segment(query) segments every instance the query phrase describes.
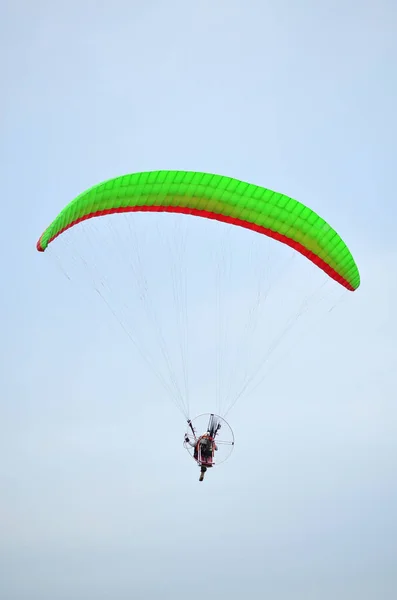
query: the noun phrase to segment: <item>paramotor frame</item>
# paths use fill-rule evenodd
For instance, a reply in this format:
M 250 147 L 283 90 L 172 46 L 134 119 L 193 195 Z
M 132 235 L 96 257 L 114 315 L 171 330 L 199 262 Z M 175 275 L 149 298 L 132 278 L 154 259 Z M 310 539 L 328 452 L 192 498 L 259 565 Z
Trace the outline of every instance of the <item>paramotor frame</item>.
M 192 420 L 188 419 L 188 425 L 185 436 L 184 446 L 192 458 L 197 462 L 195 455 L 195 447 L 188 443 L 185 438 L 193 439 L 198 442 L 202 435 L 208 432 L 210 436 L 215 443 L 218 449 L 215 454 L 215 458 L 212 463 L 213 466 L 223 464 L 230 456 L 234 447 L 234 435 L 232 429 L 225 419 L 214 413 L 203 413 Z

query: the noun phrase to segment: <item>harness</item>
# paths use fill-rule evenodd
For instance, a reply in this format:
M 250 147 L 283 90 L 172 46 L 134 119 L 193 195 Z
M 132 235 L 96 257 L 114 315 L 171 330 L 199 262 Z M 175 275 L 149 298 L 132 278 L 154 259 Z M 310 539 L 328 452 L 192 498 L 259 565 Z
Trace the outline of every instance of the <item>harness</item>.
M 205 434 L 200 436 L 195 447 L 194 456 L 199 466 L 203 465 L 209 467 L 213 467 L 213 461 L 215 449 L 215 446 L 213 438 Z M 202 445 L 203 447 L 202 440 L 204 439 L 208 440 L 208 445 L 211 445 L 211 452 L 210 456 L 206 455 L 203 455 L 202 450 Z

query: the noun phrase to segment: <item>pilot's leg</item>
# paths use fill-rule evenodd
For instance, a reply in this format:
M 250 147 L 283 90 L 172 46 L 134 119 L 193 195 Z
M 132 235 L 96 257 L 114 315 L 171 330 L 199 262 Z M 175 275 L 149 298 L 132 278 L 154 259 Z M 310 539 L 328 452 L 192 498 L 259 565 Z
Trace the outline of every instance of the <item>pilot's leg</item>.
M 205 473 L 207 469 L 207 467 L 203 466 L 201 466 L 201 470 L 200 474 L 199 481 L 203 481 Z

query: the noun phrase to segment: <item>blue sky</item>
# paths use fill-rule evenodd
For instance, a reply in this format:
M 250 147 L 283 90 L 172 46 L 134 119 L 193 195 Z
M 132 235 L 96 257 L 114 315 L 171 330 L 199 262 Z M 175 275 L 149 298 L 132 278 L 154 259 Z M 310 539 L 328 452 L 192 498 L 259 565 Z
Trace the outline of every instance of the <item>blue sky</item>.
M 245 594 L 254 599 L 395 599 L 397 587 L 397 411 L 395 403 L 397 322 L 393 311 L 397 292 L 394 181 L 397 130 L 396 113 L 397 8 L 393 2 L 266 2 L 249 0 L 144 2 L 26 2 L 3 2 L 0 15 L 0 34 L 3 92 L 0 98 L 0 146 L 3 187 L 0 397 L 0 597 L 6 600 L 153 599 L 162 596 L 195 599 L 209 591 L 232 600 Z M 35 252 L 36 239 L 61 208 L 85 188 L 118 174 L 160 168 L 200 170 L 229 175 L 284 192 L 302 201 L 325 217 L 347 241 L 359 265 L 363 284 L 355 294 L 348 294 L 295 348 L 253 394 L 237 404 L 228 417 L 237 438 L 232 458 L 198 485 L 196 469 L 181 446 L 184 420 L 137 358 L 127 337 L 93 294 L 75 289 L 48 256 Z M 213 385 L 200 344 L 196 346 L 194 402 L 198 412 L 210 410 Z M 315 271 L 299 262 L 294 281 Z M 294 301 L 285 280 L 275 290 Z M 267 318 L 283 323 L 282 305 Z M 203 225 L 203 232 L 211 238 L 212 225 Z M 154 243 L 153 256 L 162 252 Z

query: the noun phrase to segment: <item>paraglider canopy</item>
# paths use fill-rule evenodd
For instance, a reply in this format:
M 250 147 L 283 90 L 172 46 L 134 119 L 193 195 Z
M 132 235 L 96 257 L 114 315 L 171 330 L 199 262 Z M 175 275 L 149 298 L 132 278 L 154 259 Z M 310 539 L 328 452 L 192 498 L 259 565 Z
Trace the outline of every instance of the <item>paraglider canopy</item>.
M 348 248 L 335 230 L 311 209 L 286 195 L 232 178 L 208 173 L 181 171 L 152 171 L 131 174 L 114 178 L 97 185 L 82 193 L 66 206 L 44 232 L 37 243 L 37 250 L 42 251 L 58 236 L 71 227 L 85 220 L 114 213 L 137 212 L 161 212 L 182 213 L 221 221 L 246 228 L 268 236 L 288 245 L 305 256 L 340 284 L 352 292 L 359 287 L 360 277 L 356 264 Z

